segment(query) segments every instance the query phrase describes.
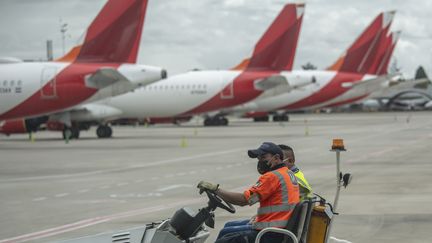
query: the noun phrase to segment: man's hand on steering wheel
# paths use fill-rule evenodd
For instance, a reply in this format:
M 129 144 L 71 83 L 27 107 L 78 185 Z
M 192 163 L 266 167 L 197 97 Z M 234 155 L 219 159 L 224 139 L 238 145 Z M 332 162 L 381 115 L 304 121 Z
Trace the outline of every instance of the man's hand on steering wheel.
M 196 187 L 200 189 L 200 194 L 204 193 L 205 191 L 209 199 L 210 200 L 209 205 L 211 204 L 215 206 L 215 208 L 218 207 L 223 209 L 231 213 L 235 213 L 235 209 L 233 205 L 217 195 L 216 191 L 218 190 L 219 186 L 219 184 L 213 184 L 208 182 L 202 181 Z
M 219 186 L 219 184 L 215 184 L 208 182 L 204 181 L 200 181 L 198 185 L 196 187 L 200 189 L 199 193 L 201 194 L 205 191 L 209 191 L 214 193 L 218 190 Z

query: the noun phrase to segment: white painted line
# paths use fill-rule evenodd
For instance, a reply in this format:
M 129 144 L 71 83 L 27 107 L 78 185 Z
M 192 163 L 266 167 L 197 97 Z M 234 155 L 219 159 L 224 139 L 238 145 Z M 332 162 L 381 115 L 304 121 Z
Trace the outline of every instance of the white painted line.
M 167 178 L 171 178 L 174 177 L 174 174 L 168 174 L 163 177 Z
M 330 242 L 341 243 L 353 243 L 351 242 L 346 240 L 338 239 L 334 237 L 330 237 L 329 240 L 330 238 Z
M 38 201 L 43 201 L 47 199 L 46 197 L 41 197 L 37 198 L 35 198 L 31 201 L 37 202 Z
M 145 180 L 143 179 L 142 179 L 135 180 L 135 183 L 141 183 Z
M 191 171 L 187 174 L 192 175 L 198 173 L 195 171 Z
M 111 187 L 107 185 L 99 187 L 99 189 L 108 189 Z
M 130 184 L 127 182 L 124 182 L 116 184 L 116 186 L 124 186 Z
M 69 193 L 59 193 L 61 194 L 56 194 L 55 197 L 60 198 L 60 197 L 64 197 L 69 195 Z
M 184 176 L 188 173 L 182 172 L 180 172 L 175 175 L 177 176 Z
M 151 180 L 158 180 L 160 178 L 158 177 L 152 177 Z
M 79 192 L 77 193 L 85 193 L 90 191 L 90 189 L 82 189 L 77 191 Z

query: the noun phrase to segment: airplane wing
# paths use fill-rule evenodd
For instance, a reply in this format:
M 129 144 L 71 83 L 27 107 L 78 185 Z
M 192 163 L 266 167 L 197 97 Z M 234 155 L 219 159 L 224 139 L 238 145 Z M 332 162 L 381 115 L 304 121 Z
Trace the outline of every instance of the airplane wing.
M 261 95 L 259 97 L 260 99 L 275 96 L 281 94 L 290 92 L 296 89 L 299 89 L 311 84 L 316 83 L 315 79 L 308 80 L 290 81 L 288 80 L 286 76 L 282 75 L 275 75 L 268 78 L 260 80 L 256 83 L 255 84 L 257 89 L 260 89 L 266 91 Z
M 94 73 L 90 75 L 86 76 L 85 81 L 87 87 L 89 87 L 97 89 L 101 89 L 111 85 L 118 82 L 130 83 L 130 82 L 126 77 L 116 70 L 117 69 L 112 68 L 104 67 L 106 68 L 101 68 L 99 69 Z
M 367 79 L 359 82 L 353 83 L 343 83 L 342 86 L 348 87 L 352 87 L 353 90 L 361 90 L 364 92 L 370 93 L 374 91 L 377 91 L 382 89 L 387 88 L 394 79 L 400 76 L 400 74 L 391 74 L 387 75 L 384 75 L 376 77 L 377 78 Z

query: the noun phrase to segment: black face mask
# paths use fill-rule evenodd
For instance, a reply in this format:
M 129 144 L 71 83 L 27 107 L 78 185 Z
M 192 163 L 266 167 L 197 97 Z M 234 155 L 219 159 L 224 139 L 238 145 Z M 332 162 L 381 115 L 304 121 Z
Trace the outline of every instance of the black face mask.
M 267 160 L 259 160 L 257 164 L 257 171 L 262 175 L 266 173 L 267 172 L 271 171 L 271 166 L 270 168 L 269 161 Z

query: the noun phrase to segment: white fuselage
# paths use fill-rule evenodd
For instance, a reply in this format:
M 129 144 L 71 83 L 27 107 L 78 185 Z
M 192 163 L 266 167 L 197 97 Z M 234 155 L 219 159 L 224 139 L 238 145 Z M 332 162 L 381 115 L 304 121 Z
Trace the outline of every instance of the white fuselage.
M 20 62 L 12 63 L 0 64 L 0 120 L 39 116 L 58 112 L 70 108 L 79 104 L 87 103 L 128 92 L 132 90 L 140 85 L 144 85 L 161 79 L 162 69 L 148 66 L 131 64 L 93 64 L 54 62 Z M 102 85 L 100 88 L 89 87 L 86 82 L 102 68 L 115 68 L 115 72 L 125 80 L 116 81 L 108 85 L 104 85 L 103 77 L 98 79 Z
M 173 117 L 181 115 L 191 110 L 208 101 L 212 98 L 219 95 L 223 97 L 221 91 L 233 81 L 240 73 L 239 71 L 195 71 L 177 75 L 150 85 L 136 89 L 132 92 L 122 95 L 104 100 L 96 103 L 116 108 L 122 111 L 122 117 L 144 118 L 151 117 Z M 232 95 L 227 93 L 225 99 L 233 99 Z

